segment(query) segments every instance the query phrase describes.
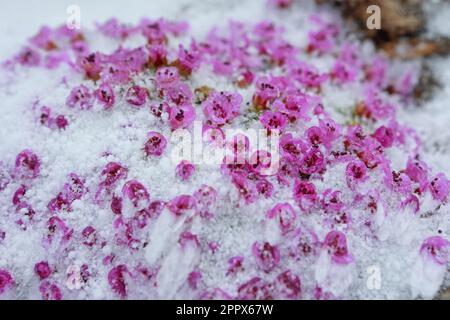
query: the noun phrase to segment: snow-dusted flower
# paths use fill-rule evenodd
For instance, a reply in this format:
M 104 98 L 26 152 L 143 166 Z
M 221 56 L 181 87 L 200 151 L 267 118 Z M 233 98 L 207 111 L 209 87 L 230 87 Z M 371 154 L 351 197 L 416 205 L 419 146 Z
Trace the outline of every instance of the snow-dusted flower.
M 61 290 L 59 288 L 56 283 L 53 283 L 49 281 L 43 281 L 39 287 L 42 297 L 43 300 L 60 300 L 63 298 Z
M 252 253 L 256 260 L 257 265 L 265 272 L 270 272 L 277 267 L 280 262 L 281 257 L 280 256 L 280 252 L 278 246 L 272 246 L 270 243 L 266 242 L 263 243 L 255 242 L 252 247 Z
M 183 181 L 185 181 L 189 179 L 195 171 L 195 166 L 189 162 L 185 160 L 183 160 L 177 165 L 176 169 L 176 173 L 179 178 Z
M 35 264 L 34 269 L 35 273 L 38 275 L 41 280 L 48 278 L 52 273 L 52 270 L 47 261 L 42 261 L 40 262 Z
M 277 221 L 282 232 L 284 234 L 290 231 L 294 228 L 297 215 L 293 207 L 288 203 L 278 203 L 271 209 L 267 212 L 266 217 L 269 219 L 274 219 Z
M 94 91 L 94 95 L 97 100 L 103 107 L 106 110 L 111 109 L 115 102 L 115 95 L 113 90 L 110 85 L 106 83 L 102 83 L 99 87 L 99 88 Z
M 14 282 L 13 278 L 10 273 L 6 270 L 0 269 L 0 296 L 8 290 L 11 289 L 14 284 Z
M 349 254 L 347 245 L 347 241 L 346 237 L 342 232 L 338 231 L 330 231 L 326 236 L 323 242 L 323 246 L 328 252 L 333 262 L 340 264 L 347 264 L 353 261 L 353 257 Z
M 138 108 L 143 107 L 143 106 L 146 102 L 148 97 L 148 93 L 146 89 L 140 86 L 136 85 L 134 85 L 127 90 L 125 97 L 126 102 L 132 106 Z
M 157 132 L 152 131 L 147 134 L 148 139 L 144 146 L 144 149 L 147 156 L 154 156 L 158 157 L 162 155 L 165 150 L 167 145 L 167 141 L 165 137 L 161 134 Z
M 40 171 L 40 167 L 41 163 L 38 157 L 32 150 L 26 149 L 19 153 L 16 158 L 15 163 L 15 172 L 19 177 L 26 178 L 30 179 L 35 178 L 39 175 Z
M 213 125 L 220 126 L 230 122 L 239 115 L 240 104 L 242 103 L 242 97 L 238 93 L 220 92 L 213 91 L 203 103 L 202 106 L 203 112 L 205 116 Z
M 71 108 L 78 108 L 82 110 L 89 109 L 93 106 L 93 95 L 90 89 L 84 85 L 80 85 L 73 88 L 70 93 L 66 100 L 66 105 Z

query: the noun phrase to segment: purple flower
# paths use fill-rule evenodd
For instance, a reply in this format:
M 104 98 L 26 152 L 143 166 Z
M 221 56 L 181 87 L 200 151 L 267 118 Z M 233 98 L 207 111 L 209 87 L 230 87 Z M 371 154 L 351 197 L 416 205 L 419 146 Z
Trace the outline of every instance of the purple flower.
M 323 248 L 327 250 L 333 262 L 340 264 L 347 264 L 353 261 L 353 257 L 348 253 L 347 242 L 345 235 L 339 231 L 330 231 L 326 236 L 323 243 Z
M 179 76 L 178 69 L 174 67 L 162 67 L 157 70 L 156 75 L 156 81 L 158 88 L 162 89 L 166 89 L 172 87 L 177 84 L 178 84 L 179 80 Z
M 449 193 L 450 186 L 450 182 L 449 181 L 443 173 L 439 173 L 432 179 L 429 185 L 431 193 L 432 193 L 434 199 L 440 201 L 440 202 L 444 202 L 447 197 Z
M 293 229 L 295 225 L 295 221 L 297 216 L 292 206 L 288 203 L 278 203 L 271 209 L 267 212 L 266 217 L 269 219 L 276 219 L 283 234 L 287 233 Z
M 271 130 L 279 130 L 280 132 L 284 131 L 284 130 L 288 123 L 288 119 L 286 116 L 279 112 L 275 112 L 268 110 L 262 114 L 260 118 L 260 122 L 264 125 L 264 127 L 270 131 Z
M 5 292 L 13 287 L 14 283 L 14 281 L 11 275 L 8 271 L 1 269 L 0 270 L 0 295 L 1 295 Z
M 40 280 L 42 280 L 47 278 L 52 274 L 52 270 L 47 261 L 42 261 L 40 262 L 35 264 L 34 269 L 35 273 L 39 276 Z
M 224 92 L 220 92 L 213 91 L 203 103 L 202 108 L 206 118 L 214 125 L 220 126 L 230 122 L 239 115 L 240 104 L 242 103 L 242 98 L 239 94 L 235 93 Z
M 272 284 L 264 280 L 259 277 L 254 277 L 239 286 L 238 291 L 238 299 L 243 300 L 273 300 L 273 289 L 274 289 Z
M 176 169 L 176 173 L 179 178 L 183 181 L 187 181 L 190 177 L 195 171 L 195 166 L 189 162 L 185 160 L 183 160 L 177 165 Z
M 41 292 L 42 298 L 42 299 L 47 300 L 60 300 L 62 299 L 62 295 L 61 291 L 57 285 L 56 284 L 49 281 L 43 281 L 39 287 L 39 291 Z
M 180 216 L 196 208 L 196 203 L 195 198 L 189 195 L 181 195 L 176 197 L 169 202 L 167 206 L 168 209 L 177 216 Z
M 73 88 L 70 93 L 66 100 L 66 105 L 71 108 L 78 108 L 82 110 L 91 108 L 93 104 L 92 94 L 90 90 L 85 86 L 84 85 L 80 85 Z
M 94 95 L 97 100 L 102 105 L 105 110 L 107 110 L 111 109 L 115 102 L 115 95 L 113 90 L 110 85 L 106 83 L 102 83 L 98 89 L 94 91 Z
M 367 174 L 367 168 L 365 164 L 361 160 L 355 159 L 347 165 L 346 170 L 346 175 L 347 183 L 350 188 L 352 188 L 358 183 L 363 182 L 368 179 Z
M 124 265 L 118 265 L 109 271 L 108 276 L 108 282 L 113 291 L 117 294 L 123 299 L 127 297 L 127 284 L 125 280 L 126 275 L 128 274 L 128 270 L 126 266 Z
M 420 249 L 420 253 L 421 255 L 431 259 L 438 264 L 444 265 L 448 262 L 449 254 L 450 242 L 447 240 L 439 236 L 433 236 L 425 239 Z
M 252 247 L 252 255 L 256 258 L 256 262 L 259 268 L 266 272 L 270 272 L 276 267 L 277 267 L 280 261 L 280 252 L 277 246 L 272 246 L 270 243 L 266 242 L 263 243 L 255 242 Z
M 388 148 L 392 146 L 394 141 L 394 135 L 395 133 L 393 129 L 389 127 L 384 126 L 380 126 L 375 132 L 373 135 L 374 138 L 378 140 L 383 147 Z
M 298 299 L 301 294 L 301 283 L 300 278 L 296 275 L 290 270 L 286 270 L 277 276 L 274 283 L 275 287 L 275 291 L 276 291 L 279 299 Z
M 167 145 L 167 141 L 165 137 L 161 134 L 157 132 L 152 131 L 147 134 L 148 138 L 148 139 L 144 146 L 144 149 L 147 156 L 154 156 L 159 157 L 163 154 L 165 150 Z
M 36 178 L 40 172 L 40 161 L 38 157 L 32 150 L 26 149 L 19 153 L 16 158 L 15 163 L 15 173 L 20 177 L 28 179 Z
M 135 107 L 139 108 L 143 106 L 146 102 L 147 101 L 148 93 L 146 89 L 137 85 L 134 85 L 127 90 L 125 97 L 127 103 Z
M 297 180 L 294 185 L 293 195 L 294 199 L 302 210 L 308 210 L 314 206 L 317 200 L 317 195 L 315 186 L 313 183 Z
M 189 104 L 183 104 L 185 105 L 173 106 L 169 111 L 169 121 L 172 131 L 180 128 L 187 128 L 195 119 L 196 115 L 195 110 L 193 106 Z
M 132 204 L 134 208 L 143 208 L 147 207 L 149 203 L 150 195 L 144 185 L 136 180 L 130 180 L 125 183 L 122 189 L 122 194 L 123 198 L 129 200 Z

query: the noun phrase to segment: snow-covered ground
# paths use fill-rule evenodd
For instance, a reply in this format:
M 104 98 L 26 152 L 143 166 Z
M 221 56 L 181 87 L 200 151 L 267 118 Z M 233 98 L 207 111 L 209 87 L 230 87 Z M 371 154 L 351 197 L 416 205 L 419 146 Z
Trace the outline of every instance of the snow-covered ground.
M 189 251 L 172 251 L 165 259 L 158 279 L 161 289 L 154 292 L 137 281 L 129 290 L 131 298 L 191 298 L 189 289 L 184 283 L 187 276 L 183 271 L 192 269 L 190 262 L 199 260 L 197 267 L 202 273 L 203 285 L 207 288 L 219 287 L 233 295 L 237 287 L 257 272 L 250 259 L 244 270 L 232 278 L 225 276 L 229 258 L 250 251 L 252 244 L 266 236 L 262 222 L 265 216 L 258 213 L 267 211 L 275 201 L 287 201 L 291 194 L 275 193 L 273 198 L 247 206 L 237 206 L 236 194 L 229 194 L 230 184 L 225 182 L 218 168 L 200 167 L 189 184 L 180 184 L 174 175 L 175 166 L 167 157 L 148 161 L 136 152 L 136 141 L 140 143 L 150 129 L 156 129 L 168 136 L 171 130 L 153 124 L 149 129 L 148 109 L 131 112 L 123 108 L 106 115 L 101 112 L 70 112 L 64 104 L 70 89 L 60 84 L 64 78 L 71 86 L 82 80 L 80 75 L 68 75 L 68 69 L 60 68 L 50 72 L 39 69 L 19 69 L 13 76 L 4 74 L 0 75 L 0 161 L 11 164 L 22 149 L 30 148 L 42 157 L 41 176 L 26 196 L 33 200 L 35 212 L 46 212 L 48 200 L 60 190 L 70 172 L 96 172 L 96 175 L 86 176 L 86 185 L 93 189 L 97 187 L 99 172 L 107 162 L 115 157 L 129 165 L 129 178 L 136 178 L 150 186 L 151 198 L 168 200 L 179 194 L 191 194 L 205 181 L 217 190 L 223 200 L 216 208 L 216 219 L 192 227 L 202 240 L 202 250 L 208 251 L 207 245 L 216 242 L 220 249 L 213 254 L 204 254 L 199 258 Z M 136 22 L 143 17 L 189 21 L 190 35 L 202 39 L 213 25 L 225 26 L 232 19 L 250 24 L 269 18 L 287 29 L 287 38 L 296 46 L 306 41 L 309 24 L 307 17 L 318 9 L 312 1 L 298 1 L 290 11 L 275 11 L 270 9 L 260 0 L 191 0 L 74 1 L 60 0 L 50 1 L 17 1 L 2 1 L 0 12 L 0 62 L 8 59 L 44 24 L 51 26 L 63 25 L 68 17 L 66 10 L 69 5 L 79 5 L 81 12 L 81 25 L 99 49 L 109 51 L 115 46 L 93 32 L 94 23 L 114 16 L 125 22 Z M 450 208 L 447 203 L 427 218 L 396 222 L 403 228 L 407 240 L 394 237 L 383 243 L 361 242 L 361 235 L 348 235 L 349 246 L 357 261 L 354 270 L 347 270 L 354 278 L 351 287 L 340 295 L 344 298 L 414 298 L 417 285 L 423 293 L 429 284 L 411 274 L 415 268 L 423 271 L 416 261 L 421 242 L 424 238 L 438 234 L 450 239 Z M 41 241 L 44 219 L 28 229 L 25 237 L 22 230 L 1 217 L 11 213 L 11 197 L 15 190 L 11 185 L 0 196 L 0 228 L 9 232 L 4 242 L 0 242 L 0 269 L 6 268 L 12 271 L 17 285 L 9 298 L 40 298 L 37 280 L 33 268 L 36 262 L 46 260 L 59 268 L 54 276 L 62 284 L 66 283 L 66 270 L 71 264 L 94 263 L 88 288 L 74 290 L 69 286 L 63 288 L 64 298 L 85 299 L 109 299 L 117 297 L 108 284 L 108 268 L 101 266 L 102 260 L 108 253 L 117 249 L 111 243 L 94 252 L 87 247 L 74 250 L 62 261 L 41 246 Z M 415 129 L 423 143 L 422 155 L 434 172 L 450 173 L 450 58 L 437 58 L 432 61 L 432 72 L 443 85 L 429 102 L 419 107 L 412 105 L 399 109 L 397 119 Z M 63 218 L 79 233 L 86 225 L 93 225 L 97 230 L 100 238 L 111 239 L 113 216 L 111 212 L 88 201 L 75 201 L 72 212 Z M 53 106 L 55 111 L 73 115 L 73 123 L 62 133 L 37 127 L 32 105 L 37 98 L 41 104 Z M 357 85 L 340 90 L 328 86 L 323 93 L 324 103 L 337 118 L 346 116 L 347 108 L 359 101 L 361 88 Z M 192 78 L 192 88 L 207 84 L 223 90 L 235 90 L 232 83 L 204 70 Z M 308 261 L 290 262 L 288 266 L 300 274 L 304 288 L 313 288 L 320 275 L 311 268 L 304 268 Z M 147 235 L 152 243 L 159 243 L 161 252 L 172 250 L 171 239 L 164 238 L 165 234 L 155 229 L 153 234 Z M 134 255 L 124 249 L 119 261 L 152 261 L 148 250 Z M 444 33 L 442 24 L 450 20 L 450 10 L 440 12 L 441 24 L 429 25 L 432 32 Z M 326 176 L 321 186 L 342 186 L 342 177 Z M 325 59 L 313 60 L 318 68 L 327 69 L 333 61 Z M 392 154 L 395 164 L 403 168 L 407 160 L 401 155 Z M 245 101 L 251 101 L 251 91 L 239 90 Z M 374 49 L 368 41 L 361 46 L 370 55 Z M 316 231 L 322 240 L 326 229 L 318 225 Z M 304 292 L 303 298 L 313 298 L 314 292 Z M 107 150 L 113 157 L 99 157 Z M 402 71 L 405 64 L 393 64 Z M 161 229 L 169 221 L 159 221 Z M 322 270 L 328 268 L 325 263 L 317 267 Z M 126 130 L 122 130 L 127 123 L 134 125 Z M 450 283 L 447 271 L 445 285 Z M 429 279 L 441 278 L 432 274 Z

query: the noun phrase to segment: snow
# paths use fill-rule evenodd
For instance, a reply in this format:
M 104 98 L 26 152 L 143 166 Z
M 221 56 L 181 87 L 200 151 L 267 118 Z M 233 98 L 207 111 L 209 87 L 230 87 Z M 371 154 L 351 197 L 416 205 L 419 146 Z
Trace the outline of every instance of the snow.
M 156 293 L 140 289 L 130 290 L 130 298 L 191 298 L 184 285 L 190 269 L 195 266 L 202 271 L 202 279 L 208 288 L 219 287 L 234 295 L 237 286 L 256 274 L 265 275 L 257 270 L 250 254 L 245 257 L 245 270 L 231 278 L 225 278 L 229 258 L 249 251 L 254 241 L 275 240 L 281 237 L 264 224 L 263 215 L 274 202 L 291 202 L 291 190 L 287 189 L 275 193 L 272 199 L 244 206 L 239 202 L 237 192 L 229 192 L 230 184 L 224 181 L 217 165 L 198 166 L 189 184 L 180 183 L 175 176 L 175 164 L 170 159 L 171 145 L 161 159 L 147 159 L 135 146 L 143 144 L 148 130 L 154 130 L 170 137 L 170 129 L 162 126 L 145 110 L 130 110 L 120 101 L 114 112 L 106 113 L 99 110 L 84 112 L 69 110 L 64 103 L 71 87 L 81 81 L 81 77 L 72 74 L 65 67 L 50 71 L 30 68 L 18 69 L 16 74 L 0 74 L 0 138 L 0 162 L 11 164 L 22 149 L 31 148 L 40 156 L 43 164 L 41 174 L 27 194 L 37 213 L 46 212 L 47 201 L 60 191 L 70 172 L 81 174 L 91 192 L 97 188 L 100 171 L 110 161 L 126 163 L 129 170 L 128 179 L 139 179 L 148 189 L 152 199 L 169 200 L 180 194 L 191 194 L 205 182 L 217 190 L 221 199 L 213 210 L 218 214 L 214 220 L 203 222 L 194 219 L 191 227 L 202 241 L 202 252 L 211 251 L 204 245 L 216 241 L 220 249 L 214 254 L 199 254 L 196 248 L 180 249 L 176 243 L 184 220 L 177 221 L 166 209 L 145 236 L 151 244 L 143 251 L 133 255 L 124 249 L 118 258 L 120 263 L 163 261 L 157 280 L 160 285 Z M 433 298 L 443 282 L 450 285 L 450 279 L 445 269 L 430 266 L 417 255 L 422 239 L 440 232 L 443 237 L 450 238 L 450 206 L 441 206 L 431 217 L 422 220 L 404 212 L 379 223 L 381 243 L 361 242 L 361 235 L 349 234 L 349 247 L 357 262 L 345 270 L 333 269 L 324 254 L 313 270 L 309 261 L 294 262 L 289 268 L 300 271 L 303 287 L 313 287 L 314 279 L 325 286 L 336 296 L 370 299 L 379 298 Z M 312 0 L 296 5 L 295 10 L 284 12 L 269 12 L 260 0 L 207 0 L 133 1 L 126 5 L 121 1 L 56 0 L 52 1 L 3 1 L 0 19 L 5 27 L 0 29 L 0 61 L 10 58 L 42 24 L 54 26 L 65 22 L 67 5 L 80 5 L 83 30 L 91 30 L 96 22 L 115 16 L 126 22 L 136 22 L 143 16 L 190 21 L 190 35 L 200 38 L 214 25 L 225 25 L 230 19 L 252 23 L 268 17 L 285 26 L 288 31 L 288 39 L 297 45 L 305 42 L 308 26 L 307 17 L 317 9 Z M 25 233 L 2 216 L 14 215 L 10 202 L 17 185 L 10 184 L 0 196 L 0 230 L 8 231 L 6 239 L 0 242 L 0 268 L 11 269 L 18 287 L 5 298 L 39 299 L 38 282 L 32 268 L 37 261 L 46 260 L 59 267 L 55 279 L 64 284 L 67 267 L 89 263 L 94 275 L 88 286 L 79 291 L 63 287 L 65 299 L 112 299 L 118 297 L 110 290 L 107 280 L 108 269 L 102 265 L 101 259 L 116 248 L 111 242 L 96 253 L 80 246 L 63 261 L 57 261 L 39 245 L 48 216 L 42 217 Z M 433 73 L 444 86 L 437 91 L 432 100 L 419 107 L 412 105 L 398 112 L 400 121 L 416 129 L 424 144 L 423 156 L 434 172 L 450 173 L 450 58 L 434 58 L 431 64 Z M 63 218 L 78 234 L 89 224 L 98 230 L 100 239 L 111 239 L 114 216 L 108 209 L 95 206 L 92 193 L 74 203 L 72 212 Z M 346 119 L 350 107 L 359 100 L 360 87 L 356 83 L 354 88 L 325 87 L 322 93 L 324 104 L 328 105 L 337 119 Z M 31 106 L 38 97 L 41 104 L 52 106 L 53 110 L 69 116 L 70 125 L 65 131 L 59 132 L 36 126 L 36 115 Z M 237 90 L 225 77 L 219 77 L 204 67 L 190 80 L 193 88 L 212 83 L 216 89 Z M 332 175 L 327 175 L 317 187 L 321 192 L 328 187 L 345 189 L 345 168 L 336 165 Z M 381 289 L 369 290 L 366 285 L 368 267 L 377 266 L 381 271 Z M 449 7 L 428 27 L 437 34 L 448 33 Z M 305 222 L 322 240 L 328 229 L 317 224 L 313 217 L 307 217 Z M 112 50 L 113 45 L 94 32 L 88 34 L 101 50 Z M 402 150 L 393 149 L 391 157 L 402 168 L 406 162 Z M 328 69 L 332 61 L 317 59 L 314 63 L 320 69 Z M 250 90 L 240 90 L 245 102 L 251 100 Z M 130 47 L 139 45 L 141 38 L 127 43 Z M 366 43 L 367 53 L 373 53 L 372 44 Z M 313 291 L 304 293 L 304 298 L 312 298 Z

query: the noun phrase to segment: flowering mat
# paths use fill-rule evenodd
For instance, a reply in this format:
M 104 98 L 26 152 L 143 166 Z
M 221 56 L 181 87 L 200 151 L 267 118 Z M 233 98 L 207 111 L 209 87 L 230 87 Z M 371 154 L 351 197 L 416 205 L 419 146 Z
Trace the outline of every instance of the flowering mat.
M 343 21 L 337 10 L 308 1 L 269 1 L 250 1 L 238 5 L 233 1 L 223 22 L 217 8 L 210 21 L 191 22 L 198 27 L 191 30 L 189 21 L 145 18 L 134 24 L 122 23 L 118 17 L 96 24 L 95 28 L 42 27 L 15 55 L 3 62 L 0 80 L 0 299 L 350 299 L 435 297 L 439 290 L 448 286 L 449 230 L 449 139 L 448 111 L 439 119 L 442 102 L 433 99 L 421 114 L 413 96 L 420 77 L 420 62 L 390 59 Z M 273 144 L 264 149 L 249 134 L 263 131 Z M 180 157 L 178 138 L 192 137 L 193 152 L 184 150 Z M 450 70 L 450 62 L 444 59 L 436 70 Z M 213 154 L 221 155 L 219 161 L 210 161 Z M 442 71 L 442 79 L 450 79 L 450 75 Z M 246 20 L 245 11 L 255 13 Z

